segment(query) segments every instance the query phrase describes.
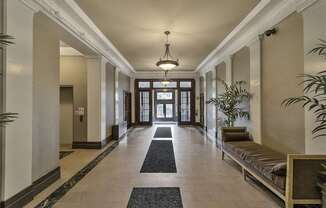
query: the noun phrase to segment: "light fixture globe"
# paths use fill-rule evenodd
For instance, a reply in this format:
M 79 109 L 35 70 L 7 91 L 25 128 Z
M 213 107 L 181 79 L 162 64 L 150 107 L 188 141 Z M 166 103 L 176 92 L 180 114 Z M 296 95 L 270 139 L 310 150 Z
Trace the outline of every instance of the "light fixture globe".
M 168 70 L 168 71 L 173 69 L 178 66 L 179 66 L 179 65 L 178 61 L 170 60 L 161 60 L 159 61 L 158 61 L 156 65 L 162 69 L 164 70 Z
M 155 64 L 159 67 L 165 71 L 168 71 L 173 69 L 178 66 L 179 66 L 179 60 L 173 60 L 171 55 L 170 52 L 170 45 L 168 37 L 170 33 L 170 31 L 165 31 L 165 36 L 166 34 L 167 38 L 165 46 L 165 53 L 162 59 L 161 57 L 160 60 Z

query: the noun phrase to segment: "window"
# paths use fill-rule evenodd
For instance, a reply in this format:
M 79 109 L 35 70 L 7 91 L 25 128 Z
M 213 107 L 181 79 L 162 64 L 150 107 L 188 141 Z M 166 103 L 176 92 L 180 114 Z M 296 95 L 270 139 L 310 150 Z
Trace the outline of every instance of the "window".
M 140 122 L 150 122 L 150 92 L 146 91 L 142 92 L 140 92 Z
M 150 82 L 148 81 L 144 82 L 142 81 L 138 83 L 138 87 L 141 88 L 150 88 Z
M 190 81 L 181 81 L 180 84 L 180 88 L 191 88 L 192 86 L 192 82 Z
M 181 121 L 184 122 L 190 122 L 191 120 L 191 115 L 190 102 L 191 92 L 189 91 L 181 91 L 181 110 Z
M 166 86 L 164 83 L 160 82 L 156 82 L 158 81 L 154 82 L 153 83 L 153 88 L 176 88 L 177 86 L 177 82 L 169 82 Z
M 158 92 L 157 95 L 157 100 L 172 100 L 173 98 L 173 93 L 171 92 Z

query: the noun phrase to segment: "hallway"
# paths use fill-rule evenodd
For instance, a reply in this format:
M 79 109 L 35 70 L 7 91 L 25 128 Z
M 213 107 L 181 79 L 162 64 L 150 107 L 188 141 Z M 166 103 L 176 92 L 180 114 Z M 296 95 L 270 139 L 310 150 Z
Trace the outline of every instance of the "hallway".
M 127 206 L 131 192 L 134 187 L 180 187 L 183 207 L 189 208 L 208 207 L 221 208 L 241 208 L 269 208 L 280 207 L 274 201 L 271 195 L 267 192 L 256 186 L 244 181 L 240 171 L 227 161 L 221 161 L 219 158 L 219 153 L 212 142 L 204 136 L 194 127 L 180 127 L 172 125 L 173 144 L 177 169 L 177 173 L 140 173 L 143 162 L 157 126 L 145 128 L 134 128 L 119 144 L 112 152 L 108 155 L 88 174 L 58 201 L 54 207 L 66 207 L 73 208 L 99 207 L 122 208 Z

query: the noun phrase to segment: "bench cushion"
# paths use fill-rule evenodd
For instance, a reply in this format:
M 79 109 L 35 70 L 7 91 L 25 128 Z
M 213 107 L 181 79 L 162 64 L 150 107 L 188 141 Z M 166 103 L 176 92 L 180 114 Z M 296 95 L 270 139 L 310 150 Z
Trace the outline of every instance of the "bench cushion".
M 235 157 L 243 163 L 246 167 L 262 176 L 275 185 L 280 191 L 281 189 L 283 193 L 285 189 L 285 175 L 275 173 L 276 167 L 280 166 L 280 164 L 285 164 L 287 159 L 286 156 L 280 153 L 270 149 L 262 145 L 255 143 L 251 141 L 243 141 L 241 142 L 227 142 L 223 143 L 223 150 Z

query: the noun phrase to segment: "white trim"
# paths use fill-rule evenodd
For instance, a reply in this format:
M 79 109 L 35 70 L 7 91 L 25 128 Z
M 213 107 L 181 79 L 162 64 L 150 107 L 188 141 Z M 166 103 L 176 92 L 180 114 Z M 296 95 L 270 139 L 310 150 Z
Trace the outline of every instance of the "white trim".
M 123 56 L 113 44 L 102 32 L 93 22 L 78 5 L 74 0 L 64 0 L 69 7 L 76 13 L 77 13 L 80 18 L 99 36 L 107 45 L 108 46 L 108 50 L 112 50 L 112 52 L 116 54 L 124 63 L 125 64 L 129 67 L 131 71 L 135 72 L 135 71 L 131 65 Z
M 40 7 L 32 1 L 30 0 L 20 0 L 21 2 L 35 13 L 39 11 L 40 11 Z
M 299 0 L 300 2 L 297 7 L 296 11 L 300 13 L 301 12 L 302 12 L 307 8 L 311 6 L 319 0 Z
M 195 71 L 197 71 L 204 67 L 206 64 L 208 62 L 214 57 L 217 52 L 221 50 L 224 46 L 228 44 L 229 41 L 234 37 L 244 28 L 264 9 L 271 1 L 272 0 L 262 0 L 246 17 L 244 20 L 240 22 L 240 23 L 216 48 L 202 61 L 196 69 Z
M 71 47 L 60 47 L 60 56 L 85 56 L 77 50 Z
M 46 15 L 54 21 L 61 26 L 79 40 L 101 56 L 105 57 L 110 63 L 116 67 L 119 67 L 124 73 L 128 75 L 136 71 L 133 68 L 130 64 L 113 45 L 100 31 L 95 25 L 87 16 L 78 6 L 73 0 L 66 1 L 40 0 L 21 0 L 22 3 L 32 8 L 35 8 L 35 11 L 40 11 Z
M 215 66 L 224 61 L 224 57 L 226 57 L 234 53 L 250 43 L 257 37 L 262 34 L 268 29 L 274 26 L 280 22 L 285 18 L 294 12 L 301 11 L 305 8 L 309 7 L 311 4 L 315 3 L 315 0 L 282 0 L 280 1 L 261 1 L 255 9 L 249 14 L 245 20 L 241 22 L 235 30 L 231 32 L 213 52 L 197 67 L 196 71 L 199 70 L 201 74 L 205 73 L 208 70 L 213 66 Z

